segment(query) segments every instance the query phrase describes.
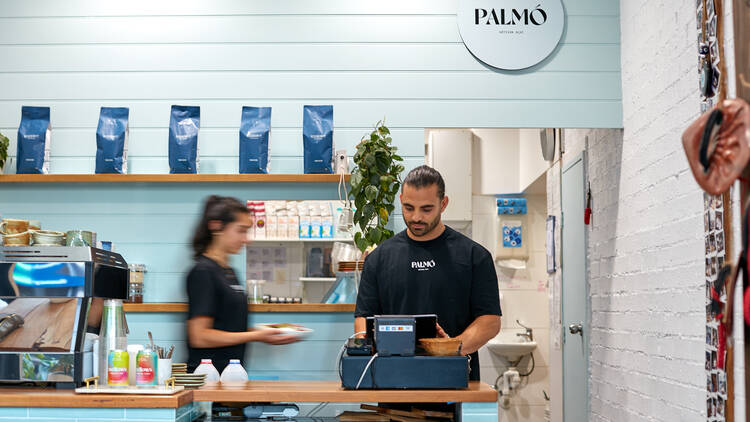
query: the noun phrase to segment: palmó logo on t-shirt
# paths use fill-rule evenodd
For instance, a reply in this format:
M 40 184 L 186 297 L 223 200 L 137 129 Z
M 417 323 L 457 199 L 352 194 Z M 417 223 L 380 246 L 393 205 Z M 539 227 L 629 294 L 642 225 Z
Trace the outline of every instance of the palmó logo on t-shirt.
M 412 269 L 416 269 L 419 271 L 427 271 L 436 266 L 436 264 L 434 260 L 430 260 L 428 261 L 412 261 L 411 263 L 411 267 Z

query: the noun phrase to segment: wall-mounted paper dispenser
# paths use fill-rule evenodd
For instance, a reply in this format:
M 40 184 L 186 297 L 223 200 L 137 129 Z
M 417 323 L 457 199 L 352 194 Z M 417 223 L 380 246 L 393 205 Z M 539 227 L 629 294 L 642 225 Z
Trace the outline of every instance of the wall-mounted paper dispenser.
M 497 241 L 495 257 L 496 262 L 498 266 L 514 269 L 521 269 L 526 268 L 526 263 L 528 259 L 528 248 L 525 236 L 526 217 L 527 211 L 526 199 L 519 196 L 501 196 L 497 198 L 498 222 L 497 226 L 500 232 L 497 237 Z

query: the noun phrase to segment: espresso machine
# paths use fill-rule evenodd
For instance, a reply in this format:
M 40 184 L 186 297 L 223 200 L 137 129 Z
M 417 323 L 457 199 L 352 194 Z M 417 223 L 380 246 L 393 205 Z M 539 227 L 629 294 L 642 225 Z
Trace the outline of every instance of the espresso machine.
M 128 265 L 121 255 L 109 251 L 87 247 L 40 246 L 0 247 L 0 384 L 49 384 L 61 388 L 73 388 L 82 384 L 84 378 L 91 376 L 92 351 L 83 351 L 87 333 L 98 333 L 105 299 L 126 299 L 128 292 Z

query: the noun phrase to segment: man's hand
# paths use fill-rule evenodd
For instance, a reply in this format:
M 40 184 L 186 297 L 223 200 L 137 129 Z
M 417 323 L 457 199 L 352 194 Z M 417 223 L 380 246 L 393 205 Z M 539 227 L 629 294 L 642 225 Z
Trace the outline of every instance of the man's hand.
M 354 327 L 355 333 L 362 333 L 355 336 L 358 338 L 365 338 L 366 336 L 365 331 L 366 333 L 366 318 L 362 317 L 356 317 L 355 320 Z
M 467 355 L 475 352 L 498 334 L 501 326 L 501 317 L 496 315 L 483 315 L 476 318 L 463 333 L 458 336 L 462 341 L 462 346 L 461 353 Z
M 436 323 L 436 327 L 437 335 L 438 338 L 448 338 L 450 337 L 442 328 L 438 323 Z

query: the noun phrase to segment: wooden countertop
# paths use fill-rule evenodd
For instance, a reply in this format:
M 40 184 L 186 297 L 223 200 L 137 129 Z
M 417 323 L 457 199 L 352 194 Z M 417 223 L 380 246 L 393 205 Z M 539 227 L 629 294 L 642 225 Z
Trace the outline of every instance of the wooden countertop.
M 328 402 L 351 403 L 374 402 L 413 402 L 428 403 L 451 402 L 496 402 L 498 393 L 487 384 L 479 382 L 470 382 L 468 389 L 461 390 L 344 390 L 338 381 L 249 381 L 243 389 L 231 389 L 219 387 L 205 387 L 195 390 L 186 390 L 173 395 L 77 394 L 70 390 L 58 390 L 51 388 L 34 388 L 0 387 L 0 407 L 41 407 L 86 408 L 178 408 L 193 401 L 243 402 Z
M 77 394 L 70 390 L 63 390 L 36 388 L 0 388 L 0 407 L 51 407 L 76 408 L 178 408 L 193 401 L 193 390 L 188 390 L 172 395 L 139 395 L 117 394 Z
M 260 312 L 297 313 L 354 313 L 355 304 L 332 304 L 310 303 L 303 303 L 301 304 L 249 304 L 247 309 L 251 312 L 262 313 Z M 136 313 L 187 313 L 188 307 L 186 303 L 125 303 L 124 308 L 125 312 Z
M 347 402 L 361 403 L 366 402 L 414 402 L 427 403 L 450 402 L 497 402 L 497 392 L 491 388 L 488 384 L 474 381 L 469 383 L 469 387 L 464 390 L 344 390 L 338 381 L 249 381 L 245 387 L 240 389 L 230 389 L 219 387 L 203 387 L 193 391 L 194 401 L 247 402 Z

